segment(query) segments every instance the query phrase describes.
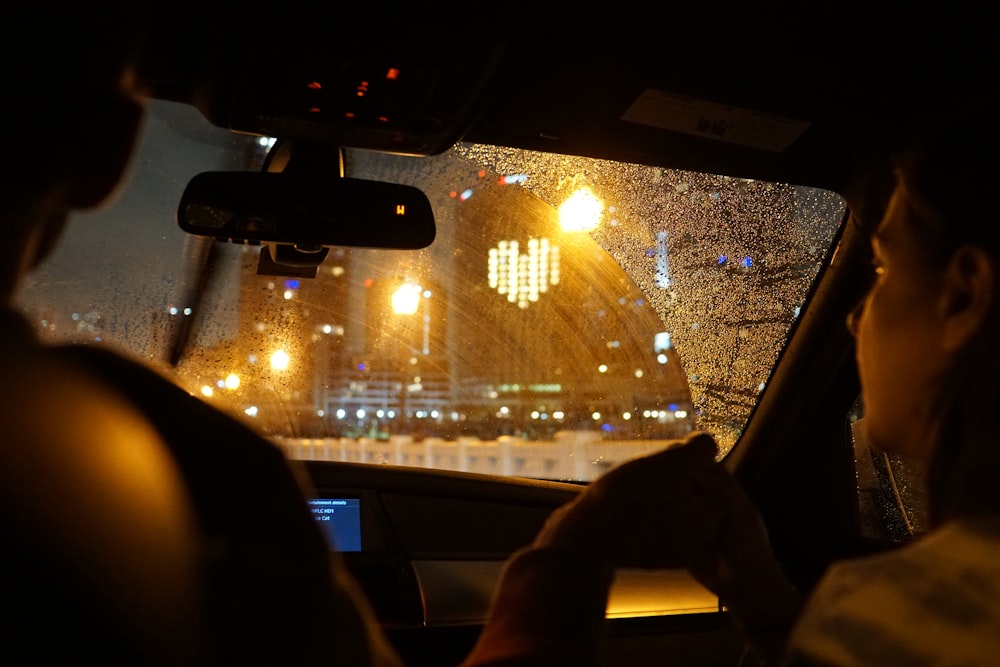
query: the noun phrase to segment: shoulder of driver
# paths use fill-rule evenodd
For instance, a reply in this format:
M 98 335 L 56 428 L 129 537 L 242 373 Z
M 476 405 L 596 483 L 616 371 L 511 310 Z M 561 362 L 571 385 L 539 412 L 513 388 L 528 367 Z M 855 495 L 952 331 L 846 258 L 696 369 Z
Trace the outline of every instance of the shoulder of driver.
M 45 349 L 13 345 L 0 352 L 0 366 L 4 371 L 0 417 L 5 432 L 0 450 L 0 527 L 31 565 L 73 561 L 79 580 L 72 583 L 73 590 L 94 590 L 95 599 L 115 600 L 119 609 L 127 610 L 118 621 L 137 626 L 175 628 L 194 611 L 197 554 L 195 526 L 183 482 L 166 446 L 145 419 L 129 402 L 99 379 Z M 38 571 L 38 581 L 52 587 L 44 572 Z

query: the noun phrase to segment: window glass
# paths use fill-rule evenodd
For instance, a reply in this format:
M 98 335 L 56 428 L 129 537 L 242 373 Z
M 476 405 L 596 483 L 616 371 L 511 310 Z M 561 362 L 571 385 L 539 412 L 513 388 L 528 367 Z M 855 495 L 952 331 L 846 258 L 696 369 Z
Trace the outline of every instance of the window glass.
M 895 454 L 873 448 L 865 438 L 863 428 L 863 407 L 859 397 L 849 416 L 852 443 L 854 447 L 859 510 L 863 535 L 870 538 L 895 542 L 906 542 L 926 531 L 928 527 L 928 518 L 926 484 L 926 472 L 922 467 Z
M 429 196 L 438 222 L 437 240 L 423 251 L 333 248 L 313 279 L 258 274 L 261 247 L 221 243 L 185 235 L 175 224 L 175 210 L 187 180 L 203 170 L 259 169 L 269 142 L 211 127 L 193 108 L 157 101 L 126 186 L 112 207 L 74 218 L 58 251 L 33 277 L 20 296 L 23 308 L 48 340 L 109 344 L 168 371 L 187 389 L 251 422 L 283 445 L 291 456 L 413 465 L 587 481 L 608 468 L 697 428 L 713 432 L 726 452 L 737 441 L 832 244 L 844 214 L 844 202 L 834 193 L 802 187 L 462 143 L 440 156 L 420 158 L 351 150 L 344 156 L 347 176 L 415 184 Z

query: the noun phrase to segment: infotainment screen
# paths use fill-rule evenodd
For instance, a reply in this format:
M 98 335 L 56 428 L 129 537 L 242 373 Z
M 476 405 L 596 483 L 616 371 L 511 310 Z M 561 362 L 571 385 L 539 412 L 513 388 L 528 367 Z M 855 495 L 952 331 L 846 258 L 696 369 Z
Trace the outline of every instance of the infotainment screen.
M 313 515 L 322 529 L 329 543 L 334 550 L 345 552 L 360 552 L 362 548 L 362 538 L 360 504 L 360 498 L 315 498 L 309 500 Z

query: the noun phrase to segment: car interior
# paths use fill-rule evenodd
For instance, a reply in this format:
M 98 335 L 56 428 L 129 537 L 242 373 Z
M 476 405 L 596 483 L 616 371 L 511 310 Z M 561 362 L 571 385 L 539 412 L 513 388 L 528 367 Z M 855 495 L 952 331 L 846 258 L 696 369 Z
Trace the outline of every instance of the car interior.
M 920 472 L 867 448 L 855 429 L 863 415 L 847 317 L 871 279 L 866 231 L 877 224 L 887 190 L 882 151 L 925 114 L 982 96 L 996 39 L 944 40 L 949 21 L 906 16 L 896 24 L 844 9 L 703 17 L 637 11 L 625 25 L 588 19 L 574 29 L 516 12 L 470 26 L 451 15 L 435 26 L 351 16 L 338 30 L 308 14 L 276 17 L 166 15 L 154 23 L 138 74 L 153 98 L 149 133 L 170 128 L 168 140 L 140 147 L 131 179 L 158 178 L 143 197 L 157 207 L 155 217 L 127 199 L 115 211 L 80 217 L 78 237 L 24 289 L 23 306 L 52 340 L 101 341 L 178 373 L 178 382 L 213 403 L 226 389 L 205 379 L 236 357 L 233 328 L 309 345 L 309 364 L 353 370 L 302 384 L 321 410 L 304 409 L 274 385 L 233 407 L 303 465 L 314 488 L 313 512 L 407 665 L 454 666 L 469 651 L 483 623 L 505 558 L 532 540 L 550 512 L 616 463 L 662 448 L 697 429 L 717 436 L 722 464 L 733 471 L 761 510 L 777 554 L 795 583 L 806 592 L 832 560 L 896 546 L 921 530 Z M 684 571 L 618 571 L 608 608 L 607 665 L 737 665 L 743 644 L 723 605 Z M 620 196 L 587 240 L 558 242 L 548 228 L 565 193 L 582 184 Z M 422 318 L 395 332 L 387 308 L 371 305 L 408 271 L 421 276 Z M 574 374 L 611 350 L 649 364 L 609 384 L 588 384 Z M 136 218 L 104 234 L 128 239 L 128 249 L 82 249 L 108 214 Z M 153 302 L 162 313 L 117 321 L 108 304 Z M 525 265 L 548 276 L 530 290 L 504 289 L 504 279 L 525 285 Z M 146 247 L 121 230 L 140 224 L 155 231 Z M 291 326 L 279 322 L 283 302 L 305 303 Z M 507 310 L 476 310 L 468 301 L 497 296 Z M 510 217 L 522 250 L 495 230 Z M 162 278 L 150 257 L 170 246 Z M 533 314 L 545 300 L 557 305 L 558 317 Z M 118 281 L 129 288 L 87 287 L 91 280 Z M 351 331 L 367 331 L 370 347 L 355 345 Z M 249 319 L 247 302 L 276 322 Z M 341 318 L 319 334 L 320 313 Z M 439 342 L 450 350 L 446 363 L 433 356 Z M 171 289 L 167 301 L 142 281 Z M 400 411 L 375 414 L 368 401 Z M 263 345 L 241 355 L 263 359 Z M 89 296 L 69 296 L 78 282 Z M 88 261 L 100 277 L 82 276 Z M 332 282 L 345 272 L 359 282 Z

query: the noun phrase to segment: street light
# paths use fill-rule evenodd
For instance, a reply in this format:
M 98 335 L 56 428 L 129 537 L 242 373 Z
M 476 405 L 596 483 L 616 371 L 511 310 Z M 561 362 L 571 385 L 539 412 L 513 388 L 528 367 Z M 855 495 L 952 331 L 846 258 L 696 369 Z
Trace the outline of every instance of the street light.
M 391 300 L 393 310 L 396 314 L 411 315 L 417 311 L 421 299 L 422 287 L 416 283 L 410 282 L 406 282 L 399 287 L 392 295 Z
M 290 357 L 284 349 L 280 349 L 271 354 L 270 361 L 270 367 L 274 370 L 283 371 L 288 369 L 290 361 Z
M 391 303 L 394 313 L 401 315 L 413 315 L 418 311 L 424 291 L 421 286 L 411 281 L 407 281 L 395 290 L 391 297 Z M 407 378 L 407 369 L 403 359 L 399 359 L 400 367 L 399 397 L 401 417 L 405 428 L 408 424 L 407 403 L 407 395 L 409 391 L 409 382 Z
M 576 191 L 559 206 L 558 213 L 560 225 L 565 232 L 588 232 L 596 229 L 600 222 L 603 211 L 603 202 L 587 187 L 582 187 Z

